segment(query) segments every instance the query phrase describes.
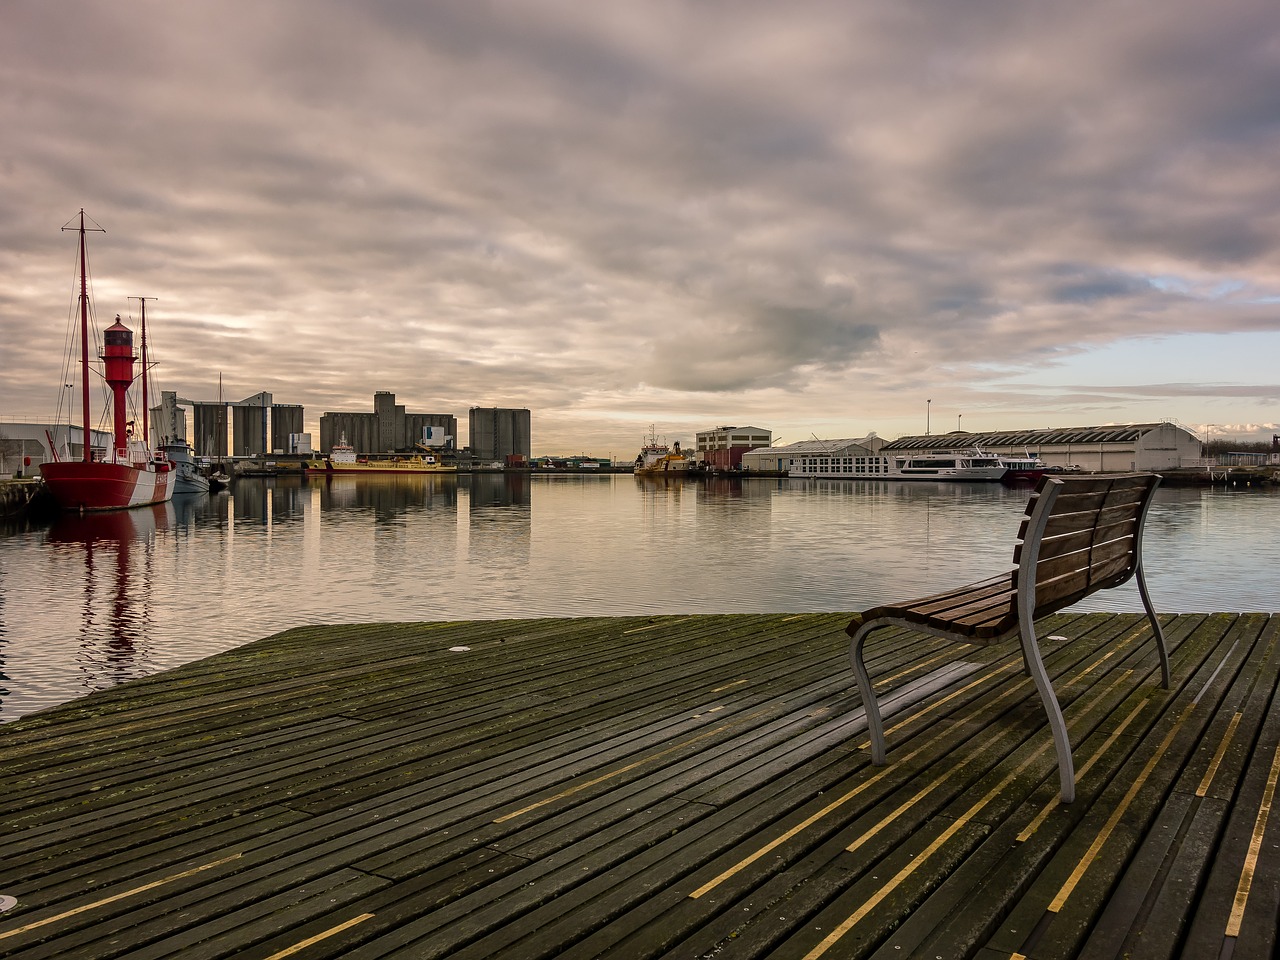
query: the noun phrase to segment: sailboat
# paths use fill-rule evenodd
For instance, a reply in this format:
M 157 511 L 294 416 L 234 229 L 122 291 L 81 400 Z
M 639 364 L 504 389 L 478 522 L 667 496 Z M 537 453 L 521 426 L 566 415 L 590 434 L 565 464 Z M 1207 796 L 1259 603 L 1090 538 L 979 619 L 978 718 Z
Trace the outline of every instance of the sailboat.
M 63 459 L 50 439 L 54 460 L 41 464 L 42 477 L 55 502 L 64 510 L 95 511 L 125 509 L 170 501 L 174 490 L 174 473 L 163 453 L 152 453 L 148 443 L 148 418 L 145 372 L 147 368 L 146 343 L 145 299 L 141 318 L 143 387 L 141 432 L 136 429 L 136 422 L 129 419 L 128 392 L 137 378 L 134 373 L 133 332 L 117 318 L 103 333 L 103 375 L 113 394 L 113 442 L 109 451 L 92 447 L 90 420 L 89 306 L 85 214 L 82 208 L 79 215 L 79 313 L 83 454 L 80 460 Z

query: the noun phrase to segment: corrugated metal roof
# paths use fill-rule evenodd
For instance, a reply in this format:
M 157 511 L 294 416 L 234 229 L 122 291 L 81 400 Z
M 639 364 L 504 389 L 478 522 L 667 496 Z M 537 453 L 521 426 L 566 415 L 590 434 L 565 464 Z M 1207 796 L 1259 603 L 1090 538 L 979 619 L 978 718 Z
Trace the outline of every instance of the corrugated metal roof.
M 976 447 L 993 447 L 1109 443 L 1134 444 L 1143 434 L 1166 425 L 1162 423 L 1147 423 L 1026 430 L 998 431 L 977 433 L 964 431 L 953 431 L 943 434 L 902 437 L 885 444 L 884 450 L 908 450 Z
M 788 455 L 799 455 L 811 453 L 819 454 L 834 452 L 855 445 L 868 448 L 875 435 L 856 439 L 805 440 L 777 447 L 755 448 L 749 452 L 753 455 L 782 453 Z

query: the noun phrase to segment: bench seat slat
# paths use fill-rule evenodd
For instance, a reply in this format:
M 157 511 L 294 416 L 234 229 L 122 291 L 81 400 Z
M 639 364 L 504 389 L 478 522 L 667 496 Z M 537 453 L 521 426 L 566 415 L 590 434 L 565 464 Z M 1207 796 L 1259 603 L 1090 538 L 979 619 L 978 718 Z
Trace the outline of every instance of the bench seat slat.
M 965 636 L 979 639 L 996 635 L 1004 631 L 1010 622 L 1016 622 L 1015 604 L 1016 591 L 1012 571 L 990 579 L 909 602 L 880 606 L 855 615 L 855 622 L 859 624 L 882 618 L 892 618 L 910 623 L 938 628 L 951 627 Z

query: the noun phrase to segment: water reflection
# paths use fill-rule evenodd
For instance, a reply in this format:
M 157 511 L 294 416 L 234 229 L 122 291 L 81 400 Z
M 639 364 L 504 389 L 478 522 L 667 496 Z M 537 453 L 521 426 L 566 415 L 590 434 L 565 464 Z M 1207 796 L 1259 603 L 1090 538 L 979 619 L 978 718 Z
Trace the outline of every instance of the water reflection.
M 104 689 L 122 681 L 154 672 L 148 655 L 152 622 L 151 599 L 157 533 L 167 532 L 176 520 L 171 502 L 130 510 L 80 516 L 62 513 L 48 531 L 47 542 L 64 555 L 75 555 L 83 565 L 82 588 L 79 604 L 78 662 L 85 690 Z
M 7 720 L 117 681 L 183 663 L 303 623 L 550 616 L 851 610 L 968 582 L 1008 568 L 1027 493 L 1006 488 L 863 480 L 639 479 L 629 476 L 549 476 L 497 473 L 443 477 L 240 478 L 231 490 L 177 499 L 167 506 L 0 531 L 0 720 Z M 1277 610 L 1274 570 L 1280 562 L 1280 493 L 1162 488 L 1147 525 L 1148 582 L 1160 611 Z M 1079 608 L 1141 610 L 1137 593 L 1127 588 L 1092 597 Z
M 320 509 L 325 512 L 355 509 L 371 511 L 377 520 L 390 520 L 414 511 L 442 509 L 455 511 L 458 503 L 458 481 L 456 477 L 439 475 L 407 476 L 391 474 L 379 474 L 367 477 L 324 475 L 306 478 L 304 489 L 318 489 L 320 493 Z
M 237 482 L 235 495 L 230 499 L 233 506 L 233 519 L 238 522 L 253 523 L 269 526 L 274 523 L 285 523 L 302 518 L 310 504 L 311 494 L 302 477 L 280 477 L 271 482 Z
M 470 508 L 472 512 L 493 507 L 518 507 L 523 509 L 526 514 L 531 505 L 531 476 L 526 473 L 508 474 L 473 474 L 466 478 L 470 499 Z
M 467 479 L 469 502 L 466 530 L 468 581 L 465 589 L 474 591 L 486 598 L 502 598 L 513 604 L 521 603 L 526 591 L 527 572 L 533 550 L 531 477 L 524 473 L 505 474 L 472 474 Z
M 8 683 L 10 679 L 6 672 L 6 651 L 8 646 L 9 634 L 6 619 L 6 596 L 8 591 L 6 581 L 6 565 L 0 561 L 0 703 L 3 703 L 10 693 Z

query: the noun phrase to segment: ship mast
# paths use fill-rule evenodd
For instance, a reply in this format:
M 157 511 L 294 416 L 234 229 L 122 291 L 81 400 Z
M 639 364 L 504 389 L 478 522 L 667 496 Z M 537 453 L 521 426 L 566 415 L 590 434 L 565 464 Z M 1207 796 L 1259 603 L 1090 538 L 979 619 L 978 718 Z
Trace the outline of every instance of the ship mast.
M 88 336 L 88 312 L 86 229 L 106 233 L 102 227 L 85 228 L 85 211 L 81 208 L 79 215 L 78 236 L 79 242 L 80 308 L 82 388 L 83 462 L 90 462 L 92 458 L 92 449 L 90 433 L 89 363 Z M 68 430 L 68 445 L 70 441 L 70 434 Z M 64 225 L 62 229 L 66 230 L 70 228 Z
M 147 449 L 151 450 L 151 444 L 149 430 L 149 402 L 148 398 L 149 372 L 145 310 L 145 304 L 147 300 L 155 300 L 155 297 L 139 297 L 129 298 L 139 300 L 141 304 L 140 330 L 141 334 L 142 393 L 142 440 Z

